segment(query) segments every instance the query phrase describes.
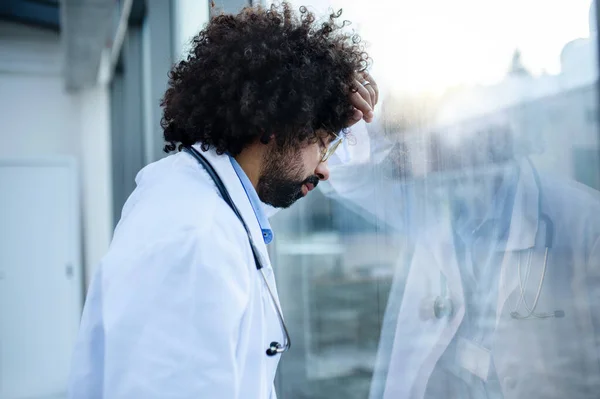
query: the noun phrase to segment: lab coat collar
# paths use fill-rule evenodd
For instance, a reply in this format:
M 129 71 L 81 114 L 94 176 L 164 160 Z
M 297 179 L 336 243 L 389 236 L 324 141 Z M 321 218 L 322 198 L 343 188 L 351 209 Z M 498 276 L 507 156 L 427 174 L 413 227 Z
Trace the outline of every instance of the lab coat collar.
M 193 147 L 200 152 L 208 161 L 213 167 L 223 182 L 231 198 L 238 209 L 243 219 L 250 231 L 255 247 L 258 249 L 262 264 L 265 269 L 270 272 L 271 268 L 271 264 L 269 260 L 268 251 L 265 244 L 261 229 L 247 194 L 227 154 L 219 155 L 212 148 L 207 151 L 203 151 L 200 144 L 197 144 Z M 196 162 L 191 156 L 189 157 Z
M 516 251 L 529 249 L 534 247 L 538 229 L 539 217 L 539 188 L 536 183 L 534 176 L 533 166 L 526 159 L 519 162 L 520 175 L 518 180 L 510 226 L 506 249 L 508 251 Z
M 495 204 L 490 204 L 488 214 L 485 220 L 500 223 L 505 232 L 502 240 L 505 245 L 498 245 L 496 251 L 517 251 L 529 249 L 534 247 L 538 228 L 539 210 L 539 191 L 534 176 L 534 172 L 530 163 L 526 160 L 522 160 L 504 171 L 503 191 L 511 192 L 515 194 L 503 194 L 506 199 Z M 464 237 L 470 237 L 472 231 L 478 230 L 462 222 L 463 226 L 459 228 L 457 232 L 465 241 L 469 241 Z M 510 213 L 510 220 L 504 220 L 508 217 L 502 215 L 503 209 L 508 205 L 512 206 L 504 214 Z M 511 204 L 506 203 L 511 200 Z
M 502 180 L 500 185 L 496 186 L 496 179 L 490 179 L 486 184 L 493 184 L 495 195 L 491 198 L 481 197 L 477 198 L 469 197 L 461 199 L 460 192 L 454 194 L 451 203 L 454 222 L 452 223 L 456 234 L 467 246 L 471 246 L 477 239 L 484 235 L 489 239 L 497 240 L 496 251 L 504 251 L 508 237 L 519 176 L 519 167 L 517 163 L 513 165 L 507 165 L 501 168 Z

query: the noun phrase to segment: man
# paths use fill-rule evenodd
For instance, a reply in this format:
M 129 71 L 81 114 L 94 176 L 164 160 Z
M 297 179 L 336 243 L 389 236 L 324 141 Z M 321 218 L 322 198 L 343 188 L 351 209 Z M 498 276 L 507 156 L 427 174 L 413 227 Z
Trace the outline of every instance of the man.
M 344 138 L 346 128 L 361 119 L 371 122 L 378 94 L 375 82 L 365 72 L 369 60 L 356 38 L 343 32 L 338 13 L 318 23 L 314 15 L 302 7 L 299 15 L 286 3 L 276 8 L 245 8 L 239 15 L 218 15 L 196 36 L 187 59 L 175 66 L 170 74 L 169 86 L 162 103 L 165 150 L 187 149 L 144 168 L 136 177 L 137 187 L 125 205 L 108 252 L 90 284 L 72 368 L 68 397 L 76 399 L 99 398 L 275 398 L 272 386 L 280 354 L 288 347 L 287 335 L 280 318 L 275 283 L 266 247 L 273 237 L 261 201 L 279 209 L 289 207 L 329 176 L 326 159 Z M 240 214 L 241 220 L 227 203 L 198 157 L 203 157 L 216 172 Z

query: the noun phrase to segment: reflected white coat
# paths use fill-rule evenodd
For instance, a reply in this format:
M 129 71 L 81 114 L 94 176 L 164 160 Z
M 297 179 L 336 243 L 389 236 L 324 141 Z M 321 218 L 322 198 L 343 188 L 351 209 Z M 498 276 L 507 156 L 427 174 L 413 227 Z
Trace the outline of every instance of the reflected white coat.
M 245 231 L 236 216 L 220 197 L 214 184 L 201 165 L 187 153 L 178 153 L 148 166 L 138 173 L 136 189 L 127 201 L 108 253 L 103 259 L 90 285 L 74 355 L 69 388 L 69 399 L 187 398 L 275 398 L 273 383 L 279 356 L 268 357 L 265 352 L 271 341 L 283 342 L 282 331 L 265 285 L 257 270 Z M 268 280 L 276 295 L 274 276 L 258 222 L 245 192 L 228 158 L 209 151 L 205 155 L 222 179 L 248 226 L 262 258 Z
M 597 398 L 600 391 L 600 204 L 597 193 L 592 193 L 581 185 L 542 178 L 541 187 L 543 198 L 542 209 L 554 223 L 554 247 L 550 254 L 543 290 L 536 311 L 540 313 L 564 310 L 565 318 L 515 320 L 510 315 L 519 297 L 518 256 L 532 250 L 531 275 L 525 290 L 530 305 L 535 296 L 544 262 L 544 232 L 538 235 L 538 223 L 540 194 L 531 169 L 526 161 L 521 167 L 506 252 L 502 260 L 493 336 L 492 358 L 504 398 L 520 399 L 573 398 Z M 327 194 L 358 207 L 362 211 L 408 234 L 414 241 L 414 252 L 406 258 L 400 259 L 384 319 L 378 356 L 371 392 L 371 399 L 457 398 L 453 383 L 436 371 L 436 365 L 456 335 L 465 315 L 464 293 L 449 219 L 439 218 L 414 228 L 412 217 L 421 220 L 427 190 L 419 191 L 409 183 L 384 177 L 372 160 L 361 165 L 346 164 L 333 166 L 329 184 L 322 187 Z M 437 319 L 433 316 L 433 299 L 442 293 L 441 273 L 445 276 L 454 308 L 453 317 Z M 357 149 L 368 148 L 366 133 L 361 127 Z
M 564 310 L 565 318 L 517 320 L 510 316 L 519 297 L 518 255 L 522 254 L 524 268 L 528 251 L 532 250 L 531 273 L 524 292 L 531 305 L 538 287 L 544 262 L 544 231 L 538 234 L 538 227 L 545 229 L 544 223 L 538 224 L 538 203 L 539 193 L 530 167 L 523 165 L 518 185 L 506 252 L 502 261 L 491 354 L 504 398 L 596 398 L 600 389 L 600 350 L 598 329 L 600 325 L 600 205 L 588 193 L 542 179 L 543 210 L 554 223 L 554 246 L 551 250 L 542 292 L 535 312 L 540 313 Z M 403 298 L 399 309 L 388 309 L 387 317 L 394 318 L 394 331 L 382 398 L 424 398 L 455 397 L 454 383 L 445 379 L 443 373 L 435 373 L 436 365 L 455 336 L 464 317 L 465 307 L 463 289 L 450 223 L 446 220 L 419 234 L 405 284 Z M 446 276 L 449 294 L 454 306 L 454 316 L 438 319 L 432 316 L 432 299 L 442 292 L 440 273 Z

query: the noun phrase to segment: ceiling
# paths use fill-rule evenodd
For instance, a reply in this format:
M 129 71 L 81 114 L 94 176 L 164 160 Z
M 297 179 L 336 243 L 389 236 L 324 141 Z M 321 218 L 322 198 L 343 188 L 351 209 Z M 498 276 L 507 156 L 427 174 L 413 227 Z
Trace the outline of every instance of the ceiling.
M 63 50 L 65 83 L 68 89 L 76 90 L 94 85 L 97 79 L 101 55 L 107 45 L 113 24 L 114 15 L 122 5 L 123 0 L 0 0 L 0 21 L 7 21 L 53 32 L 60 33 L 64 45 Z
M 121 6 L 124 0 L 60 0 L 61 10 L 61 33 L 65 47 L 65 75 L 67 88 L 74 90 L 81 89 L 92 86 L 96 83 L 102 52 L 106 49 L 109 42 L 115 14 Z
M 59 6 L 60 0 L 0 0 L 0 20 L 4 20 L 14 22 L 45 29 L 56 31 L 60 31 L 60 11 Z

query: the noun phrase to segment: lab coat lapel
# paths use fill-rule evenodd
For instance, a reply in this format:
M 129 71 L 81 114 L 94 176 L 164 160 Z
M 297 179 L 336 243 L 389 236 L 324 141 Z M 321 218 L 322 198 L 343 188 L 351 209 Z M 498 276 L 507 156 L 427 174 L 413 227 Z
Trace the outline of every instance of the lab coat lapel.
M 435 249 L 433 255 L 440 272 L 445 276 L 448 287 L 448 295 L 454 297 L 463 298 L 463 289 L 453 236 L 452 227 L 449 219 L 446 215 L 441 223 L 436 226 L 437 238 L 434 234 L 426 236 L 426 240 L 432 240 L 427 243 L 427 247 Z
M 261 261 L 267 275 L 272 274 L 272 269 L 267 250 L 264 240 L 262 236 L 262 231 L 247 195 L 227 155 L 218 155 L 214 149 L 205 152 L 201 150 L 200 145 L 193 146 L 208 160 L 222 180 L 231 198 L 238 209 L 244 221 L 249 229 L 255 246 L 258 250 Z
M 409 397 L 419 398 L 424 396 L 426 386 L 435 366 L 457 331 L 464 317 L 464 297 L 462 283 L 460 277 L 450 222 L 448 218 L 434 211 L 429 216 L 426 224 L 433 227 L 420 233 L 408 274 L 404 296 L 397 320 L 392 352 L 389 365 L 384 394 L 384 398 Z M 434 301 L 436 296 L 441 296 L 443 291 L 441 273 L 445 276 L 447 287 L 446 295 L 451 299 L 454 309 L 454 315 L 437 319 L 434 313 Z
M 426 219 L 425 225 L 428 226 L 427 230 L 420 234 L 419 243 L 417 247 L 431 252 L 435 265 L 427 265 L 427 267 L 432 267 L 438 275 L 441 273 L 445 277 L 448 291 L 447 295 L 451 297 L 453 301 L 460 300 L 462 303 L 464 296 L 462 282 L 454 240 L 453 229 L 447 203 L 442 200 L 434 202 L 438 205 L 432 205 Z M 420 265 L 421 268 L 426 265 Z
M 509 234 L 501 268 L 501 275 L 496 314 L 496 328 L 504 306 L 509 296 L 518 288 L 519 280 L 518 267 L 519 255 L 521 251 L 522 261 L 526 263 L 529 251 L 534 248 L 538 229 L 539 209 L 539 189 L 535 181 L 533 169 L 529 161 L 525 160 L 520 163 L 520 171 L 511 219 Z M 531 255 L 535 258 L 535 254 Z

